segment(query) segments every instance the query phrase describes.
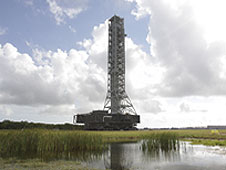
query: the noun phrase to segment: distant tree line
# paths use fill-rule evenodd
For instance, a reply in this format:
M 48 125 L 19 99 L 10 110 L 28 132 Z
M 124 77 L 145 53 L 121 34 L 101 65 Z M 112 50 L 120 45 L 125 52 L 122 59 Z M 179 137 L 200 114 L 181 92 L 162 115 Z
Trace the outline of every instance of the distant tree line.
M 18 122 L 7 120 L 3 120 L 5 121 L 0 122 L 0 129 L 32 129 L 36 128 L 43 129 L 50 129 L 67 130 L 82 130 L 83 128 L 83 126 L 70 124 L 69 123 L 61 124 L 52 124 L 36 123 L 24 121 Z

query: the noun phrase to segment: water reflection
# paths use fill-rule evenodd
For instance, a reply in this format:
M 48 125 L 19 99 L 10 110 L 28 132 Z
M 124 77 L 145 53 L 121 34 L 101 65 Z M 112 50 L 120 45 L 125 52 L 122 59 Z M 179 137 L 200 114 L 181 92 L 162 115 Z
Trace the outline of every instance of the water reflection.
M 131 156 L 130 153 L 131 150 L 126 145 L 115 143 L 114 143 L 110 145 L 110 147 L 109 151 L 104 154 L 104 162 L 105 168 L 109 169 L 120 170 L 128 170 L 132 167 L 133 159 L 128 159 L 129 156 Z
M 142 140 L 141 142 L 141 146 L 144 157 L 151 161 L 171 161 L 180 160 L 180 146 L 179 141 L 178 141 L 174 143 L 168 142 L 167 144 L 164 140 L 164 148 L 159 142 L 156 146 L 156 142 L 154 141 L 155 142 L 148 140 Z
M 163 161 L 167 162 L 172 161 L 170 162 L 175 161 L 181 160 L 180 159 L 180 153 L 179 149 L 178 151 L 163 151 L 159 150 L 161 151 L 145 152 L 143 152 L 145 160 L 158 162 Z
M 55 152 L 43 153 L 40 155 L 29 153 L 18 155 L 18 158 L 40 158 L 45 161 L 56 160 L 73 160 L 80 161 L 87 166 L 98 169 L 125 170 L 187 170 L 226 170 L 226 147 L 210 147 L 199 145 L 191 145 L 187 142 L 180 142 L 179 148 L 171 150 L 167 150 L 157 149 L 147 151 L 142 148 L 142 141 L 135 143 L 116 143 L 110 144 L 108 150 L 99 151 L 93 152 L 62 152 L 59 153 Z M 5 157 L 8 156 L 13 156 L 11 155 L 4 155 Z
M 93 152 L 86 151 L 84 152 L 81 151 L 77 152 L 47 152 L 37 153 L 29 152 L 25 152 L 10 154 L 0 155 L 0 158 L 7 159 L 12 158 L 16 158 L 20 160 L 33 159 L 39 159 L 46 162 L 50 161 L 61 160 L 66 160 L 85 161 L 91 161 L 98 160 L 102 159 L 103 153 L 105 151 L 91 151 Z
M 124 170 L 182 170 L 180 169 L 187 170 L 214 170 L 212 169 L 221 170 L 226 170 L 226 149 L 219 147 L 209 147 L 198 145 L 194 145 L 196 146 L 191 145 L 187 142 L 180 142 L 180 148 L 176 150 L 166 151 L 160 150 L 162 151 L 156 151 L 151 152 L 143 151 L 141 145 L 142 147 L 142 141 L 137 143 L 115 143 L 110 145 L 108 151 L 104 153 L 102 159 L 97 160 L 84 163 L 93 168 L 101 169 Z

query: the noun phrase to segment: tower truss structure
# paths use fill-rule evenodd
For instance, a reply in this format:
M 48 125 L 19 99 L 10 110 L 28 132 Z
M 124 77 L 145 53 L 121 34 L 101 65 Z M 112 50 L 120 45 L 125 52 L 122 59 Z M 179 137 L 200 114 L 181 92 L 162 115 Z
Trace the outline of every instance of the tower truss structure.
M 108 70 L 107 93 L 105 101 L 103 110 L 93 110 L 92 112 L 83 114 L 78 114 L 74 115 L 73 119 L 74 123 L 84 124 L 84 129 L 89 130 L 135 130 L 137 123 L 140 123 L 140 116 L 136 114 L 136 112 L 125 90 L 125 41 L 124 22 L 123 18 L 116 16 L 116 15 L 109 19 L 108 38 L 108 60 L 107 64 Z
M 108 29 L 108 61 L 107 65 L 108 71 L 107 92 L 107 93 L 104 105 L 104 110 L 108 110 L 111 114 L 131 114 L 136 115 L 136 112 L 129 97 L 126 93 L 125 88 L 125 37 L 126 35 L 124 29 L 124 19 L 114 15 L 110 20 L 109 18 Z

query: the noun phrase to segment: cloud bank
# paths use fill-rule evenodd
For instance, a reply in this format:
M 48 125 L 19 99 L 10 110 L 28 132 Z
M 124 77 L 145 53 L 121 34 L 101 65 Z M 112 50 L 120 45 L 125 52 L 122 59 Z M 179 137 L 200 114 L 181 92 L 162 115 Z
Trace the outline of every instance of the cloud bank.
M 44 51 L 34 47 L 32 56 L 26 54 L 20 53 L 18 49 L 13 45 L 9 43 L 0 46 L 0 58 L 2 62 L 0 64 L 0 105 L 13 105 L 39 107 L 43 106 L 44 110 L 40 108 L 40 113 L 48 112 L 49 113 L 55 109 L 60 110 L 73 106 L 75 112 L 86 112 L 92 109 L 102 109 L 106 92 L 106 80 L 107 74 L 106 70 L 107 56 L 107 19 L 106 22 L 94 27 L 91 39 L 85 39 L 81 42 L 77 42 L 82 48 L 81 50 L 73 49 L 66 51 L 59 49 L 56 51 Z M 134 44 L 130 38 L 126 38 L 127 48 L 126 46 L 127 69 L 128 73 L 127 80 L 127 88 L 129 95 L 135 100 L 138 106 L 140 99 L 148 99 L 147 95 L 143 96 L 137 95 L 136 90 L 142 91 L 142 95 L 148 92 L 144 89 L 150 85 L 148 77 L 150 76 L 149 70 L 155 67 L 149 67 L 151 64 L 150 58 L 138 45 Z M 160 110 L 158 104 L 151 109 L 157 112 Z M 136 85 L 137 77 L 140 77 L 140 81 Z M 145 65 L 148 63 L 150 64 L 149 66 Z M 133 77 L 135 73 L 137 76 Z
M 150 45 L 150 50 L 153 57 L 157 60 L 159 64 L 165 71 L 164 76 L 156 91 L 156 95 L 171 97 L 181 97 L 197 95 L 198 96 L 225 95 L 226 93 L 226 89 L 224 85 L 226 83 L 225 70 L 226 65 L 225 60 L 226 53 L 225 48 L 226 44 L 222 41 L 214 41 L 210 43 L 207 42 L 204 36 L 203 29 L 195 19 L 194 10 L 188 1 L 180 1 L 174 0 L 169 2 L 162 0 L 157 1 L 151 0 L 135 0 L 137 7 L 131 12 L 138 19 L 144 16 L 150 16 L 149 27 L 149 32 L 147 36 L 147 41 Z
M 86 63 L 89 56 L 85 51 L 80 51 L 73 49 L 67 52 L 59 49 L 55 52 L 49 51 L 45 53 L 41 53 L 38 60 L 35 61 L 36 54 L 32 57 L 27 54 L 21 54 L 12 44 L 8 43 L 0 47 L 0 57 L 2 61 L 0 65 L 0 103 L 5 104 L 32 105 L 36 105 L 45 104 L 49 105 L 68 104 L 73 104 L 77 98 L 88 98 L 94 101 L 98 100 L 99 95 L 103 90 L 104 76 L 103 71 L 94 64 L 90 63 Z M 91 94 L 87 93 L 88 90 L 94 91 L 97 95 L 95 100 L 93 99 Z

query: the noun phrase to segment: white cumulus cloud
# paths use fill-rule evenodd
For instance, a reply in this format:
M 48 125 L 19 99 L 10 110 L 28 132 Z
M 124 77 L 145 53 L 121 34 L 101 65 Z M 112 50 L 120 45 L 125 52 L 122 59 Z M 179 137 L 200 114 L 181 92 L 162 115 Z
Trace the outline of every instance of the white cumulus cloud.
M 53 14 L 57 24 L 59 25 L 64 22 L 65 17 L 67 17 L 71 19 L 74 18 L 80 13 L 85 10 L 86 10 L 87 6 L 87 0 L 46 0 L 49 6 L 49 9 L 52 14 Z
M 203 30 L 205 29 L 197 21 L 195 10 L 195 4 L 201 1 L 182 1 L 174 0 L 170 1 L 158 0 L 159 1 L 151 0 L 134 0 L 136 3 L 136 8 L 131 12 L 138 18 L 144 15 L 148 15 L 150 17 L 149 26 L 149 32 L 147 36 L 147 41 L 150 45 L 151 53 L 158 63 L 165 71 L 161 82 L 156 91 L 156 95 L 175 97 L 192 96 L 194 95 L 203 96 L 219 95 L 226 94 L 226 89 L 224 85 L 226 83 L 225 72 L 225 68 L 226 64 L 224 59 L 226 55 L 226 51 L 225 49 L 226 43 L 223 41 L 207 41 Z
M 39 59 L 46 61 L 41 63 L 36 62 L 27 54 L 22 54 L 11 44 L 7 43 L 0 48 L 0 56 L 1 60 L 0 69 L 0 100 L 1 104 L 33 105 L 49 105 L 72 104 L 79 100 L 86 98 L 89 100 L 97 101 L 99 98 L 99 94 L 104 90 L 102 85 L 104 81 L 103 76 L 104 76 L 103 71 L 95 65 L 91 63 L 90 64 L 86 63 L 88 56 L 86 52 L 73 49 L 67 52 L 59 49 L 55 52 L 49 51 L 40 55 Z M 92 94 L 87 93 L 88 90 L 96 92 Z M 95 93 L 95 100 L 93 96 Z

